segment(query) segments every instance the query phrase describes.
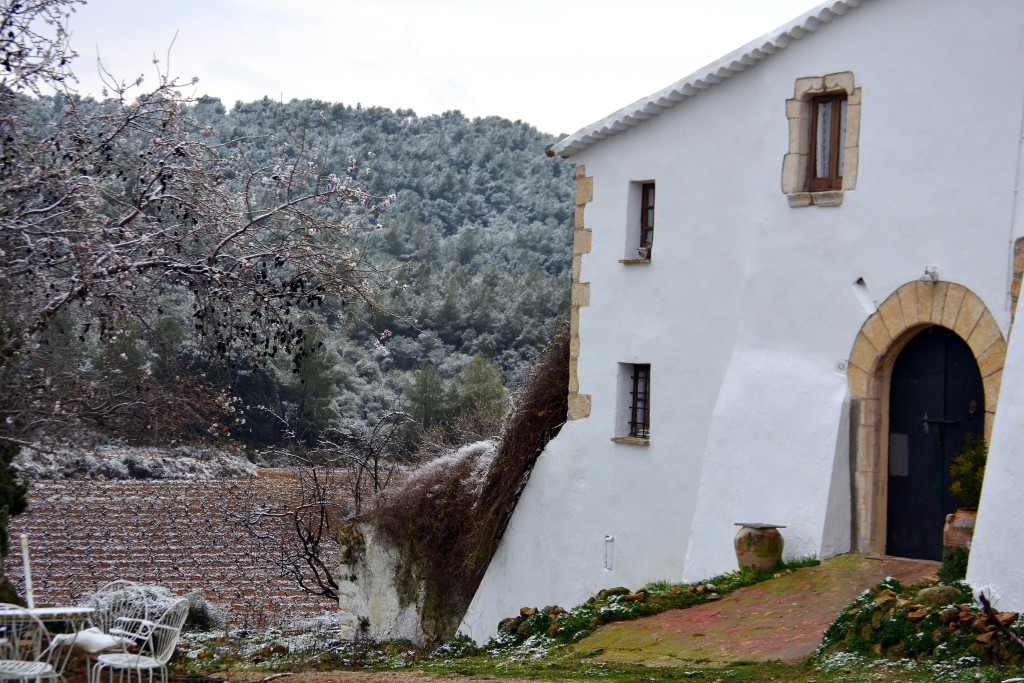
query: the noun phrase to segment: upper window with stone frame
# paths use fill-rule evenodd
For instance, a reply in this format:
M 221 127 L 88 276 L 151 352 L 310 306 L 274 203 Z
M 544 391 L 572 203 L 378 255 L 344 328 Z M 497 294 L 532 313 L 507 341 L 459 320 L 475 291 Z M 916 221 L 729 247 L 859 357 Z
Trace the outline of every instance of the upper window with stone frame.
M 789 199 L 790 206 L 836 206 L 841 205 L 844 191 L 855 189 L 859 162 L 859 141 L 861 102 L 861 89 L 855 85 L 853 72 L 841 72 L 818 77 L 797 78 L 793 98 L 786 102 L 786 113 L 789 124 L 789 147 L 783 163 L 782 189 Z

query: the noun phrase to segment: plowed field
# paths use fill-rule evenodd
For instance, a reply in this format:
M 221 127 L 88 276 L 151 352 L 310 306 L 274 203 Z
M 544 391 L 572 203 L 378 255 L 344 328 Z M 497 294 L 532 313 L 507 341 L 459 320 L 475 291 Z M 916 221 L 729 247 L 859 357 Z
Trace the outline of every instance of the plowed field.
M 294 491 L 294 476 L 283 470 L 262 470 L 259 477 L 249 480 L 40 480 L 31 485 L 29 511 L 11 520 L 11 551 L 5 562 L 8 575 L 21 590 L 24 581 L 18 536 L 23 533 L 29 536 L 35 603 L 40 606 L 73 604 L 79 597 L 108 581 L 120 578 L 161 585 L 182 596 L 196 589 L 212 604 L 227 611 L 232 625 L 243 627 L 282 625 L 332 612 L 332 603 L 301 592 L 295 583 L 281 577 L 269 562 L 262 561 L 251 538 L 232 518 L 243 511 L 251 496 L 257 501 L 290 497 Z

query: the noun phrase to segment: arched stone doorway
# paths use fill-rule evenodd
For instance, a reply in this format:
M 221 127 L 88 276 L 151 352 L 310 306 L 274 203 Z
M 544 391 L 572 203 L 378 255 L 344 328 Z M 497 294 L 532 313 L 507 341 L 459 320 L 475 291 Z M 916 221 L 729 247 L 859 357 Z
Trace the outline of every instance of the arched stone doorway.
M 949 282 L 915 281 L 899 287 L 864 323 L 851 350 L 848 378 L 851 400 L 851 423 L 856 430 L 851 441 L 853 544 L 855 551 L 883 554 L 886 550 L 888 489 L 889 419 L 889 401 L 893 366 L 902 349 L 926 327 L 939 326 L 948 329 L 966 343 L 978 366 L 984 390 L 984 435 L 989 438 L 997 402 L 1006 351 L 1005 340 L 994 318 L 979 297 L 962 285 Z

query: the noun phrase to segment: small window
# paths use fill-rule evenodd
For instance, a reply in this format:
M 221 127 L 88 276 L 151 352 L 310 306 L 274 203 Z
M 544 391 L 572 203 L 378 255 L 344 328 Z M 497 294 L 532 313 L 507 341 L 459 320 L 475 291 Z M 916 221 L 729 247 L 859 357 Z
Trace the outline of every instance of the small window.
M 640 235 L 638 255 L 642 258 L 650 258 L 653 241 L 655 210 L 655 183 L 642 183 L 641 197 Z
M 651 364 L 618 363 L 615 423 L 615 433 L 611 440 L 622 444 L 646 446 L 650 444 L 650 427 L 651 415 L 650 392 Z
M 808 185 L 809 191 L 842 189 L 843 183 L 844 154 L 846 133 L 847 105 L 847 98 L 845 94 L 815 97 L 811 102 L 812 109 L 810 119 L 811 129 L 809 138 L 810 142 Z
M 655 182 L 651 180 L 630 180 L 626 206 L 624 241 L 624 254 L 619 263 L 632 264 L 646 264 L 650 263 L 654 238 L 655 218 Z
M 633 364 L 632 368 L 630 400 L 630 412 L 628 436 L 634 438 L 648 439 L 650 435 L 650 364 Z

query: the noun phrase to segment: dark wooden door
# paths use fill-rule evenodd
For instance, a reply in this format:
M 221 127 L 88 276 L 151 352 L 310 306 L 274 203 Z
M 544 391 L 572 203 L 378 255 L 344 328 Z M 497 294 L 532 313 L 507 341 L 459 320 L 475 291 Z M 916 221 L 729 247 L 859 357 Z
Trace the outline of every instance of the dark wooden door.
M 916 335 L 898 356 L 892 370 L 890 399 L 887 540 L 886 553 L 896 556 L 940 560 L 942 553 L 942 530 L 945 515 L 963 505 L 949 492 L 951 459 L 960 451 L 968 434 L 984 436 L 984 392 L 979 370 L 972 352 L 965 342 L 947 328 L 931 327 Z

